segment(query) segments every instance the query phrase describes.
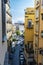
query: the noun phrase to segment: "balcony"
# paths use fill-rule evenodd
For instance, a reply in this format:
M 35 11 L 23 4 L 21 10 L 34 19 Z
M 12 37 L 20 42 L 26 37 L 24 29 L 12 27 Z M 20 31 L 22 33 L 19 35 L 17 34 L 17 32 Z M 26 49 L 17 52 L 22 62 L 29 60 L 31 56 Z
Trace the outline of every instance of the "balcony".
M 37 34 L 39 31 L 39 22 L 36 22 L 35 31 Z
M 31 54 L 27 57 L 30 58 L 34 58 L 34 54 Z
M 25 43 L 25 49 L 27 53 L 27 45 Z
M 28 62 L 33 62 L 33 58 L 28 58 Z
M 7 14 L 12 17 L 9 10 L 8 12 L 7 10 Z
M 28 65 L 37 65 L 37 61 L 36 63 L 35 59 L 30 58 L 28 61 Z
M 40 4 L 39 0 L 34 1 L 36 2 L 36 8 L 39 7 Z
M 29 50 L 28 48 L 28 53 L 30 54 L 34 54 L 34 50 L 32 49 Z
M 39 63 L 39 65 L 43 65 L 42 63 Z
M 38 35 L 39 31 L 39 29 L 40 28 L 36 27 L 35 31 Z
M 27 25 L 27 29 L 33 29 L 33 26 L 30 27 L 28 26 Z

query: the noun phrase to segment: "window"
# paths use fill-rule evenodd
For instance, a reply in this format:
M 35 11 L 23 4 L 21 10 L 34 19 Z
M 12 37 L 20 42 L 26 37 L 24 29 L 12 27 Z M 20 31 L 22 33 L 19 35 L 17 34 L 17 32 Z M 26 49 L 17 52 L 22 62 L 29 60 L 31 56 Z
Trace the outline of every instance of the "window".
M 32 26 L 32 20 L 28 20 L 28 28 L 31 28 Z
M 41 0 L 41 8 L 43 8 L 43 0 Z
M 36 18 L 40 17 L 39 16 L 39 9 L 37 9 L 36 12 Z
M 43 31 L 41 31 L 41 37 L 43 37 Z
M 27 12 L 24 13 L 27 14 Z
M 43 19 L 43 13 L 42 15 L 42 21 Z

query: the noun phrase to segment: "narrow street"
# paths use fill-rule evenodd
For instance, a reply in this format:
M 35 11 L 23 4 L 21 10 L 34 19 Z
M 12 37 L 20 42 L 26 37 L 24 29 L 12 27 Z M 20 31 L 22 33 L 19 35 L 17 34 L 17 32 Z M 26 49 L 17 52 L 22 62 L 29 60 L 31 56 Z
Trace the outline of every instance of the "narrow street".
M 15 65 L 19 65 L 19 57 L 20 45 L 18 45 L 15 47 L 15 51 L 13 55 L 13 59 L 12 64 Z
M 22 50 L 22 47 L 24 47 L 19 44 L 18 43 L 15 47 L 15 50 L 12 57 L 13 57 L 11 61 L 11 65 L 20 65 L 20 50 Z M 23 54 L 22 53 L 22 55 L 23 55 Z
M 0 0 L 0 65 L 43 65 L 43 0 Z

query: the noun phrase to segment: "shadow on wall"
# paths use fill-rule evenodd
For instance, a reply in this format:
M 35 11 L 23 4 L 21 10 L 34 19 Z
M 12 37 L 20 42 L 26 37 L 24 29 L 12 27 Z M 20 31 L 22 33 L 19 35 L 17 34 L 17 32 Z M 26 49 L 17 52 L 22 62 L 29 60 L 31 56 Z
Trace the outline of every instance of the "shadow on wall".
M 8 52 L 5 53 L 4 65 L 8 65 Z

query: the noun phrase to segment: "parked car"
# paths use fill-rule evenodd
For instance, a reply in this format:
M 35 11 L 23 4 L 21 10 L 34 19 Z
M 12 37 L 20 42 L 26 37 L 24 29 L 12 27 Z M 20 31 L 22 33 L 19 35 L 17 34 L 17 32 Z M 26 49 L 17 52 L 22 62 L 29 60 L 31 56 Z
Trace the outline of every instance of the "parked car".
M 23 52 L 23 49 L 20 49 L 20 53 Z
M 19 55 L 20 65 L 24 65 L 24 53 L 21 49 Z
M 24 58 L 24 55 L 20 55 L 20 58 Z
M 15 50 L 15 42 L 12 42 L 11 51 L 13 54 Z
M 22 41 L 17 41 L 16 45 L 20 44 L 21 42 Z
M 24 52 L 22 52 L 18 54 L 23 55 L 24 55 Z
M 24 57 L 20 57 L 20 65 L 24 65 Z
M 20 65 L 24 65 L 24 62 L 22 61 L 20 61 Z

